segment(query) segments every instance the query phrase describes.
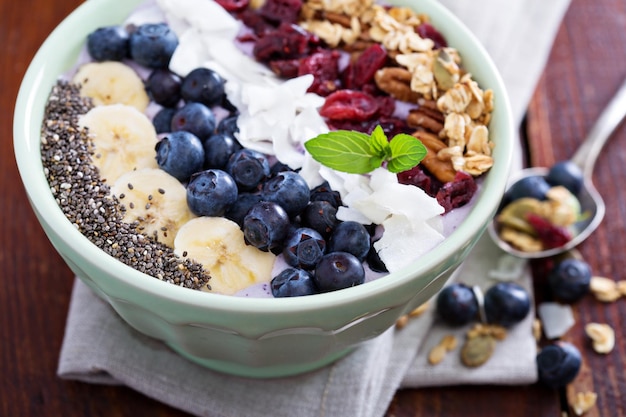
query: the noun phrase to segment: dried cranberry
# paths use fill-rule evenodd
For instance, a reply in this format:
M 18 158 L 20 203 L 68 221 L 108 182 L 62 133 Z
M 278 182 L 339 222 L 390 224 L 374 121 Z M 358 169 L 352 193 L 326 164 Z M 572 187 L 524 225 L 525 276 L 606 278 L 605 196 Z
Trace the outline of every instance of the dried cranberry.
M 341 120 L 330 120 L 330 118 L 327 122 L 329 129 L 334 130 L 342 130 L 355 131 L 369 134 L 373 131 L 376 126 L 376 122 L 373 120 L 368 120 L 360 122 L 352 120 L 347 119 Z
M 294 58 L 296 59 L 281 59 L 273 60 L 268 63 L 270 68 L 277 76 L 288 79 L 293 78 L 298 76 L 299 69 L 300 65 L 300 59 Z
M 385 94 L 384 96 L 377 96 L 376 98 L 378 101 L 379 108 L 378 112 L 378 116 L 381 117 L 391 118 L 395 111 L 396 107 L 396 102 L 394 98 Z
M 251 29 L 256 36 L 263 36 L 267 32 L 275 30 L 275 25 L 273 25 L 262 17 L 257 13 L 249 8 L 238 14 L 238 18 L 242 21 L 244 25 Z
M 288 23 L 296 23 L 302 6 L 302 0 L 267 0 L 259 10 L 259 14 L 270 21 Z
M 357 89 L 372 81 L 376 72 L 386 64 L 387 60 L 387 53 L 385 49 L 378 44 L 374 44 L 361 53 L 357 59 L 351 67 L 352 75 L 350 78 L 352 85 L 348 85 L 347 88 Z
M 377 125 L 381 126 L 384 132 L 389 139 L 398 134 L 403 133 L 410 134 L 414 129 L 410 128 L 403 119 L 398 118 L 394 117 L 381 116 L 374 124 L 371 131 L 367 133 L 371 134 L 373 130 Z
M 329 95 L 326 99 L 324 104 L 320 110 L 320 115 L 331 120 L 353 120 L 358 122 L 368 120 L 378 113 L 379 108 L 377 100 L 369 94 L 354 90 L 343 89 L 345 90 L 339 90 Z
M 466 204 L 470 201 L 477 189 L 477 186 L 472 176 L 464 172 L 460 171 L 456 173 L 454 180 L 443 185 L 436 194 L 436 198 L 441 206 L 443 207 L 446 213 L 455 208 L 460 207 Z
M 418 164 L 416 166 L 406 171 L 397 174 L 398 182 L 402 184 L 418 186 L 420 188 L 432 197 L 434 197 L 433 186 L 433 178 L 426 173 Z
M 215 0 L 219 5 L 223 7 L 226 11 L 231 12 L 238 12 L 242 11 L 247 8 L 249 4 L 249 0 Z
M 415 28 L 415 31 L 420 37 L 430 39 L 434 42 L 435 49 L 447 47 L 447 42 L 444 36 L 436 29 L 429 23 L 424 22 L 419 25 Z
M 254 56 L 260 61 L 269 61 L 277 59 L 287 59 L 300 57 L 308 52 L 308 46 L 310 37 L 308 33 L 298 26 L 290 24 L 282 24 L 276 29 L 266 33 L 256 43 L 253 49 Z
M 318 94 L 322 96 L 327 96 L 339 88 L 339 61 L 340 55 L 338 51 L 325 50 L 321 50 L 301 60 L 299 66 L 298 75 L 310 74 L 314 75 L 314 80 L 308 91 Z
M 534 213 L 529 213 L 526 217 L 526 219 L 536 232 L 538 237 L 541 241 L 546 249 L 561 247 L 571 240 L 572 236 L 568 229 L 552 224 L 546 219 Z

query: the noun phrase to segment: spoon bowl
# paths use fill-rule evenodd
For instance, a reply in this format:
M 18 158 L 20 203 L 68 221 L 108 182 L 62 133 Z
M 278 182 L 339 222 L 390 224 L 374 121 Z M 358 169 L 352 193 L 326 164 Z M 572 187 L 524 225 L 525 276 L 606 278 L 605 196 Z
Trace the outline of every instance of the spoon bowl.
M 488 231 L 492 239 L 501 249 L 510 254 L 522 258 L 531 259 L 544 258 L 557 255 L 572 249 L 589 237 L 602 221 L 606 211 L 606 206 L 602 197 L 593 184 L 592 177 L 596 160 L 601 150 L 626 115 L 626 79 L 613 98 L 601 114 L 584 141 L 570 160 L 581 169 L 583 176 L 583 184 L 576 196 L 580 204 L 582 216 L 580 220 L 570 227 L 574 235 L 566 244 L 559 247 L 538 251 L 523 251 L 514 247 L 500 237 L 495 218 L 488 226 Z M 509 183 L 509 187 L 523 178 L 537 176 L 545 177 L 549 173 L 549 168 L 541 167 L 534 167 L 521 170 L 514 174 Z

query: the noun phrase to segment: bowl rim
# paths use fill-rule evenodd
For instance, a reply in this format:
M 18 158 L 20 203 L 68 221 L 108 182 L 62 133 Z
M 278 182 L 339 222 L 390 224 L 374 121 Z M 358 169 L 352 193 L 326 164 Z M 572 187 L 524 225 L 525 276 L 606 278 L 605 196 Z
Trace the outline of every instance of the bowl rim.
M 14 151 L 20 175 L 32 206 L 55 231 L 73 251 L 83 254 L 83 258 L 94 267 L 106 271 L 128 285 L 159 298 L 205 308 L 258 313 L 315 310 L 370 298 L 400 286 L 444 263 L 449 262 L 471 236 L 482 234 L 496 209 L 506 185 L 513 152 L 514 130 L 511 108 L 504 83 L 494 63 L 482 45 L 460 19 L 435 0 L 421 0 L 417 6 L 409 0 L 397 0 L 390 3 L 414 8 L 429 15 L 433 23 L 462 54 L 469 52 L 480 62 L 478 80 L 481 86 L 493 89 L 496 102 L 492 120 L 503 125 L 498 128 L 504 140 L 497 141 L 494 150 L 494 165 L 486 176 L 483 189 L 478 192 L 485 198 L 478 199 L 466 218 L 431 254 L 414 261 L 400 270 L 374 281 L 343 290 L 304 297 L 286 298 L 264 298 L 240 297 L 195 291 L 160 281 L 129 266 L 104 252 L 73 226 L 56 203 L 44 174 L 39 145 L 41 120 L 32 120 L 31 115 L 43 110 L 41 89 L 45 89 L 46 99 L 52 85 L 45 80 L 47 76 L 53 83 L 60 74 L 50 74 L 48 59 L 58 53 L 55 49 L 57 44 L 64 44 L 77 35 L 74 27 L 95 28 L 94 24 L 107 19 L 101 17 L 92 23 L 94 13 L 113 8 L 111 0 L 91 0 L 79 6 L 58 25 L 43 43 L 30 63 L 19 89 L 14 114 Z M 142 0 L 120 1 L 123 10 L 130 10 L 142 3 Z M 446 21 L 455 29 L 449 34 L 441 23 Z M 488 84 L 479 79 L 489 78 Z M 122 15 L 118 7 L 117 14 Z

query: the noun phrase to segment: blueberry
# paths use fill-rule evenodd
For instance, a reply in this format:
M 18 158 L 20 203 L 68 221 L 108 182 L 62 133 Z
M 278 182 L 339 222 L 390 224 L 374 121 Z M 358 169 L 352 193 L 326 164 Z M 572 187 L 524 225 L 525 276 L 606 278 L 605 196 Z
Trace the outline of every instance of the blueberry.
M 192 174 L 201 170 L 204 162 L 204 152 L 201 141 L 193 134 L 185 131 L 173 132 L 159 141 L 155 146 L 157 163 L 159 167 L 182 182 L 187 181 Z
M 553 344 L 543 347 L 536 358 L 538 370 L 539 380 L 543 383 L 552 388 L 557 388 L 564 387 L 569 383 L 575 379 L 581 367 L 582 361 L 580 352 L 575 346 L 568 342 L 562 341 L 558 341 Z
M 178 39 L 176 35 L 166 23 L 150 23 L 141 25 L 134 30 L 130 35 L 129 45 L 131 58 L 139 64 L 149 68 L 167 68 L 171 58 L 178 44 Z
M 334 228 L 330 237 L 328 250 L 329 252 L 338 251 L 346 252 L 350 253 L 356 257 L 361 261 L 365 260 L 370 248 L 371 242 L 370 234 L 364 225 L 354 221 L 345 221 L 343 222 L 339 222 Z
M 87 40 L 87 49 L 90 56 L 96 61 L 121 61 L 129 56 L 129 35 L 123 27 L 119 26 L 108 26 L 99 28 L 88 35 Z
M 389 272 L 386 266 L 382 260 L 377 250 L 372 245 L 366 257 L 366 261 L 370 269 L 375 272 L 385 273 Z
M 229 159 L 234 153 L 242 148 L 241 144 L 231 136 L 227 134 L 215 133 L 203 142 L 205 153 L 205 166 L 208 168 L 216 168 L 225 169 Z
M 325 253 L 326 242 L 318 232 L 312 229 L 304 227 L 300 227 L 290 232 L 285 239 L 283 254 L 285 260 L 290 266 L 308 270 L 313 269 Z
M 521 198 L 528 197 L 540 200 L 546 200 L 546 194 L 549 190 L 550 186 L 544 178 L 540 176 L 529 176 L 521 179 L 513 184 L 506 193 L 505 197 L 511 201 Z
M 187 189 L 187 202 L 191 211 L 197 215 L 202 216 L 222 216 L 236 200 L 238 193 L 236 184 L 229 174 L 221 170 L 211 169 L 198 172 L 191 176 Z
M 181 93 L 185 101 L 202 103 L 209 107 L 221 104 L 222 99 L 224 95 L 224 88 L 225 80 L 216 72 L 207 68 L 196 68 L 185 76 L 181 88 Z
M 231 155 L 226 166 L 226 171 L 229 172 L 241 190 L 252 190 L 257 188 L 261 182 L 268 176 L 270 171 L 269 164 L 266 156 L 259 152 L 249 149 L 240 149 Z
M 221 120 L 220 121 L 217 126 L 216 131 L 219 134 L 227 135 L 235 138 L 235 133 L 239 132 L 239 128 L 237 123 L 238 121 L 238 115 L 234 114 L 226 117 Z
M 270 285 L 273 296 L 278 298 L 283 297 L 289 297 L 310 295 L 318 293 L 318 291 L 316 287 L 311 274 L 305 270 L 294 268 L 287 268 L 272 279 Z
M 589 292 L 590 284 L 592 273 L 589 264 L 582 260 L 573 258 L 569 258 L 557 263 L 548 274 L 548 284 L 552 294 L 555 299 L 566 303 L 573 303 L 579 300 Z
M 215 116 L 211 109 L 200 103 L 187 103 L 184 106 L 177 110 L 173 117 L 172 121 L 171 130 L 176 131 L 184 130 L 192 133 L 197 136 L 200 140 L 204 140 L 214 133 L 215 125 Z
M 347 288 L 364 283 L 365 273 L 362 263 L 352 254 L 345 252 L 331 252 L 323 256 L 317 264 L 314 273 L 314 280 L 318 289 L 322 292 L 327 292 Z
M 325 238 L 328 238 L 338 222 L 336 218 L 337 209 L 328 201 L 321 200 L 319 201 L 311 201 L 301 213 L 301 220 L 302 224 L 315 230 Z
M 570 161 L 561 161 L 551 167 L 546 177 L 546 181 L 553 186 L 561 185 L 568 189 L 572 194 L 577 195 L 581 188 L 583 183 L 583 175 L 580 167 Z
M 171 132 L 171 123 L 176 110 L 172 108 L 168 108 L 164 107 L 157 112 L 153 118 L 152 122 L 155 128 L 157 134 L 166 133 Z
M 281 162 L 277 160 L 271 165 L 270 170 L 270 177 L 273 177 L 280 173 L 284 171 L 293 171 L 288 165 Z
M 341 198 L 339 192 L 333 190 L 330 186 L 327 181 L 313 188 L 310 193 L 310 201 L 327 201 L 331 204 L 336 208 L 342 205 Z
M 275 203 L 266 201 L 262 201 L 252 206 L 244 218 L 243 225 L 244 238 L 246 243 L 264 251 L 271 251 L 275 253 L 282 251 L 282 244 L 290 228 L 290 221 L 288 216 L 284 209 L 279 205 Z
M 441 290 L 437 296 L 436 301 L 436 310 L 440 318 L 448 324 L 455 326 L 459 326 L 467 324 L 477 316 L 479 307 L 476 297 L 472 288 L 463 283 L 452 283 Z
M 244 193 L 239 193 L 237 199 L 230 208 L 225 214 L 225 217 L 233 221 L 243 228 L 244 219 L 249 210 L 257 203 L 261 201 L 261 197 L 260 194 L 256 194 L 243 192 Z
M 180 91 L 182 79 L 176 74 L 166 69 L 154 69 L 146 81 L 146 89 L 153 101 L 165 107 L 175 107 L 181 99 Z
M 295 217 L 306 207 L 309 201 L 310 190 L 304 178 L 297 173 L 292 171 L 283 171 L 266 181 L 263 185 L 263 198 L 269 201 L 272 201 L 282 206 L 290 217 Z
M 488 323 L 509 327 L 521 321 L 528 315 L 531 305 L 530 297 L 527 291 L 521 285 L 511 282 L 499 282 L 488 289 L 484 295 L 484 307 L 486 318 Z

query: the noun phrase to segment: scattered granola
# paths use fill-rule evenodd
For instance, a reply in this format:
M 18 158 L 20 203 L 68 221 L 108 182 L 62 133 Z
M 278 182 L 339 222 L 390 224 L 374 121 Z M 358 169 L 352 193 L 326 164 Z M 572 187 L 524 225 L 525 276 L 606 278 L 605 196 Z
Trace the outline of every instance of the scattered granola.
M 624 293 L 624 288 L 619 287 L 617 282 L 609 278 L 598 276 L 592 276 L 590 283 L 590 289 L 593 294 L 597 300 L 608 303 L 613 302 L 620 298 Z M 622 287 L 626 287 L 622 283 L 621 285 Z
M 458 342 L 457 338 L 453 335 L 445 335 L 438 344 L 431 349 L 428 356 L 428 360 L 431 365 L 436 365 L 442 362 L 445 357 L 447 353 L 453 350 L 458 346 Z
M 396 328 L 401 329 L 405 327 L 408 323 L 411 318 L 417 317 L 423 314 L 429 307 L 429 303 L 425 302 L 407 314 L 400 317 L 396 322 Z
M 585 324 L 585 333 L 591 338 L 593 347 L 597 353 L 606 354 L 610 353 L 613 349 L 615 344 L 615 334 L 613 328 L 607 324 L 594 323 Z
M 595 405 L 597 400 L 597 394 L 594 392 L 579 392 L 575 394 L 574 400 L 571 405 L 574 412 L 577 416 L 580 416 L 592 409 Z

